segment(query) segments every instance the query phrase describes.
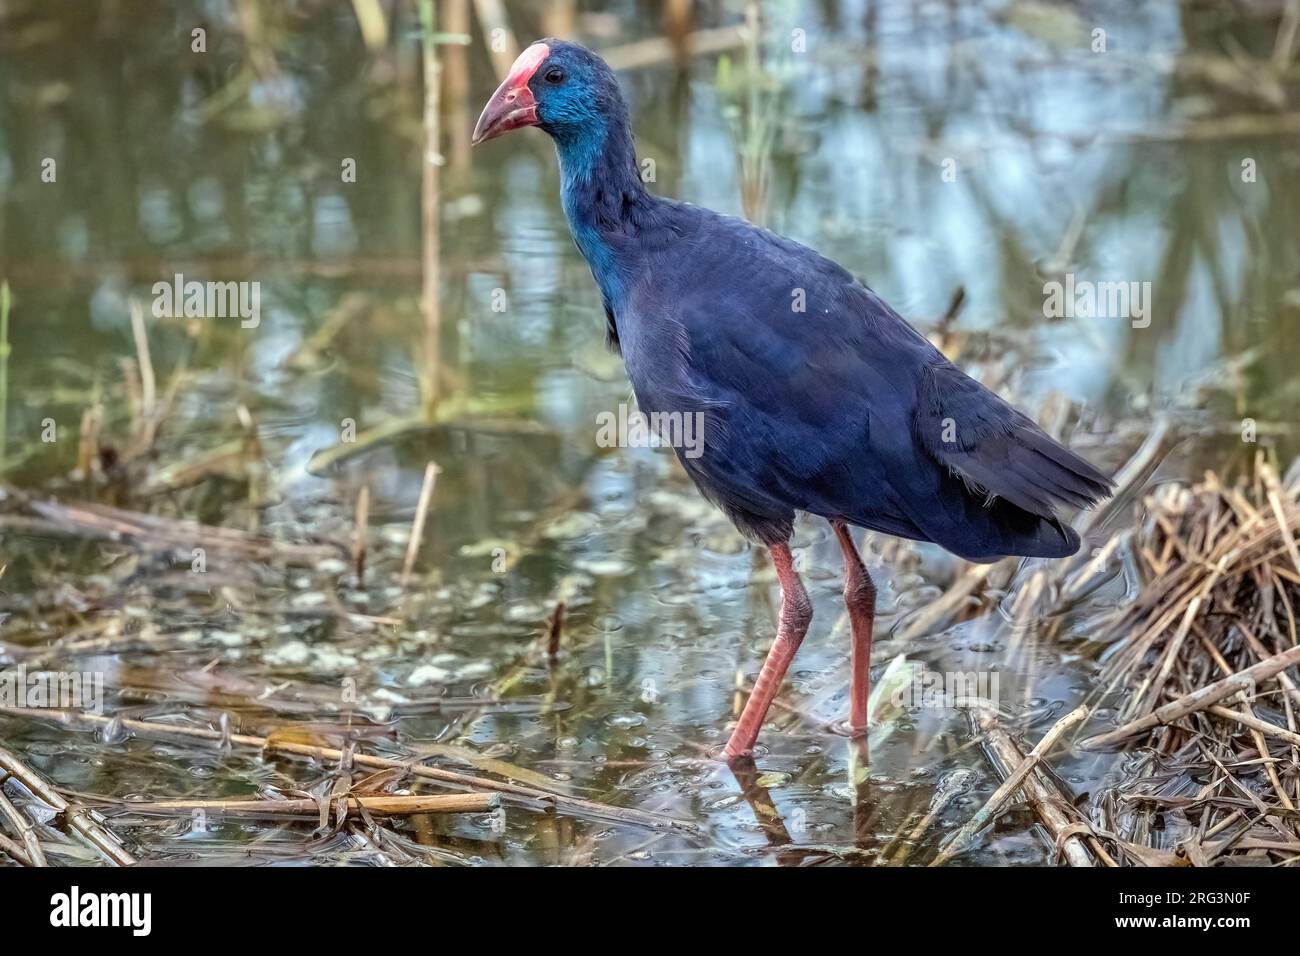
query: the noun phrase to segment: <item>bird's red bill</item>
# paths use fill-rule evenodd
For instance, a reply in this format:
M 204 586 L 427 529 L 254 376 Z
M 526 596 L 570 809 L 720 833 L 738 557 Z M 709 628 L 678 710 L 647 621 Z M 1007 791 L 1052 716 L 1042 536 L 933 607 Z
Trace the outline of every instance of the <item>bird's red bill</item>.
M 512 130 L 538 123 L 536 102 L 528 85 L 535 72 L 550 54 L 550 47 L 542 42 L 527 47 L 515 61 L 505 79 L 490 98 L 477 123 L 472 138 L 473 145 L 492 139 Z

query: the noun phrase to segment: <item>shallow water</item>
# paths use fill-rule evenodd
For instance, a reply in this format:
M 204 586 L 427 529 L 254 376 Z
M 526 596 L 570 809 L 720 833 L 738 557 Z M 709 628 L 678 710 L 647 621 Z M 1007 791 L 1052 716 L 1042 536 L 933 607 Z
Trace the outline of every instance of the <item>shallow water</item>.
M 466 52 L 466 92 L 447 91 L 441 289 L 446 389 L 466 413 L 312 475 L 312 453 L 416 409 L 420 271 L 418 49 L 408 20 L 382 55 L 366 52 L 350 5 L 119 3 L 88 18 L 83 5 L 10 0 L 0 17 L 0 273 L 13 287 L 5 479 L 31 495 L 90 500 L 282 537 L 349 542 L 358 488 L 371 494 L 371 560 L 361 587 L 340 557 L 295 570 L 219 554 L 196 585 L 188 553 L 138 558 L 131 548 L 4 525 L 1 642 L 27 648 L 105 625 L 158 638 L 155 647 L 54 659 L 150 694 L 109 698 L 107 711 L 217 726 L 221 711 L 257 733 L 297 718 L 212 702 L 209 672 L 406 700 L 365 746 L 404 756 L 432 743 L 457 744 L 541 774 L 589 799 L 662 813 L 699 828 L 665 833 L 598 819 L 531 812 L 400 822 L 396 828 L 434 858 L 499 863 L 810 863 L 924 859 L 998 784 L 959 710 L 917 707 L 889 721 L 858 779 L 841 729 L 848 644 L 841 612 L 838 551 L 825 525 L 801 522 L 795 541 L 815 603 L 815 622 L 789 679 L 752 781 L 716 762 L 733 711 L 737 671 L 753 679 L 774 629 L 776 585 L 768 565 L 697 497 L 667 449 L 598 447 L 597 417 L 632 401 L 620 364 L 603 352 L 599 297 L 558 210 L 556 163 L 542 135 L 531 131 L 466 153 L 468 130 L 495 82 L 480 38 Z M 844 263 L 923 329 L 934 330 L 958 288 L 967 298 L 943 342 L 961 361 L 1055 423 L 1091 460 L 1115 470 L 1166 414 L 1189 434 L 1156 477 L 1195 477 L 1270 448 L 1284 464 L 1292 457 L 1300 300 L 1300 173 L 1294 65 L 1277 84 L 1233 82 L 1225 47 L 1271 56 L 1277 20 L 1188 4 L 776 3 L 767 4 L 769 184 L 748 212 Z M 1088 623 L 1125 593 L 1119 577 L 1065 617 L 1019 634 L 996 609 L 1011 583 L 1001 577 L 976 618 L 906 642 L 893 637 L 962 570 L 941 551 L 866 537 L 880 593 L 876 677 L 898 653 L 935 671 L 998 673 L 998 700 L 1032 739 L 1092 691 L 1097 654 Z M 0 737 L 66 788 L 120 798 L 245 795 L 326 780 L 329 769 L 0 717 Z M 624 72 L 642 155 L 654 160 L 657 190 L 736 214 L 746 211 L 731 97 L 719 91 L 717 57 L 697 56 L 684 77 L 665 62 Z M 260 282 L 261 319 L 148 320 L 159 394 L 186 368 L 153 458 L 97 482 L 73 479 L 82 411 L 100 401 L 105 443 L 128 452 L 130 420 L 121 360 L 136 356 L 127 304 L 179 272 L 189 279 Z M 380 858 L 350 835 L 313 839 L 310 825 L 120 821 L 150 860 L 294 861 Z M 1151 310 L 1143 319 L 1043 317 L 1044 284 L 1071 274 L 1090 281 L 1151 282 Z M 599 50 L 660 34 L 653 3 L 579 4 L 578 29 Z M 1044 863 L 1051 857 L 1024 812 L 1007 811 L 960 862 Z M 239 438 L 241 405 L 255 424 L 264 464 L 235 459 L 178 488 L 158 476 Z M 441 468 L 413 582 L 397 583 L 427 461 Z M 1064 755 L 1056 769 L 1078 795 L 1095 785 L 1116 758 Z M 912 846 L 899 839 L 958 770 L 969 782 Z M 567 604 L 560 660 L 549 666 L 540 641 L 557 600 Z M 543 32 L 525 5 L 508 4 L 520 38 Z M 738 21 L 733 4 L 702 12 L 701 28 Z M 208 29 L 208 53 L 189 51 L 194 24 Z M 170 694 L 154 685 L 177 675 L 195 694 Z M 1233 373 L 1223 363 L 1250 352 L 1254 362 Z M 41 182 L 44 158 L 56 159 L 56 181 Z M 356 160 L 356 183 L 339 180 L 347 158 Z M 260 12 L 251 30 L 236 10 Z M 1248 418 L 1260 441 L 1240 440 Z

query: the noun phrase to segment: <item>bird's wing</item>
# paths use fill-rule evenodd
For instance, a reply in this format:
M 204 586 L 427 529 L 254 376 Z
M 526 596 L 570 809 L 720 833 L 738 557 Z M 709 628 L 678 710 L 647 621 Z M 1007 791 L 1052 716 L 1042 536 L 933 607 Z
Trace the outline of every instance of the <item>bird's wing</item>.
M 1065 554 L 1077 548 L 1078 540 L 1055 519 L 1055 503 L 1085 505 L 1106 494 L 1108 482 L 1100 473 L 1042 433 L 1031 421 L 954 366 L 878 297 L 836 264 L 805 247 L 738 220 L 719 217 L 656 260 L 656 281 L 648 286 L 619 337 L 640 404 L 656 411 L 693 406 L 706 409 L 705 455 L 687 469 L 718 497 L 743 499 L 745 506 L 803 510 L 899 535 L 936 541 L 961 555 L 980 559 L 999 554 Z
M 713 468 L 735 472 L 734 480 L 751 494 L 785 496 L 781 484 L 802 482 L 843 457 L 846 450 L 862 442 L 867 424 L 864 382 L 838 325 L 827 312 L 830 304 L 825 295 L 838 282 L 852 279 L 827 260 L 823 263 L 841 274 L 829 283 L 822 268 L 803 274 L 791 249 L 807 251 L 739 220 L 716 216 L 686 241 L 665 250 L 632 302 L 630 320 L 618 324 L 629 374 L 643 409 L 658 411 L 701 408 L 705 413 L 705 438 Z
M 915 427 L 917 441 L 936 460 L 962 478 L 975 494 L 1001 498 L 1028 512 L 1050 520 L 1061 504 L 1085 508 L 1108 496 L 1113 484 L 1090 464 L 1045 434 L 1027 417 L 945 360 L 928 365 L 920 382 Z

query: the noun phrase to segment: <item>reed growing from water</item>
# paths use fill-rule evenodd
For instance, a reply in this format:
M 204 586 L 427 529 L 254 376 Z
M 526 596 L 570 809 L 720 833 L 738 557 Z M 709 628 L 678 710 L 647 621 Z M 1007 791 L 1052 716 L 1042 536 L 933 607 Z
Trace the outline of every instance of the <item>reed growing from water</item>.
M 8 323 L 11 298 L 9 285 L 7 281 L 0 282 L 0 473 L 4 472 L 7 440 L 7 369 L 10 350 L 8 334 Z

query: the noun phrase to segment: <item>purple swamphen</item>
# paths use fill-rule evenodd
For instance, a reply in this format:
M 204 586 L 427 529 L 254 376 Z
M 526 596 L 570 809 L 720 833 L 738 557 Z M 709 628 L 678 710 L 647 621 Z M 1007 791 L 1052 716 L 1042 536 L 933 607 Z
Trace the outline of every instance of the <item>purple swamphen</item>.
M 812 617 L 812 605 L 794 565 L 788 543 L 796 510 L 825 517 L 838 537 L 846 565 L 844 594 L 852 630 L 850 727 L 856 735 L 866 730 L 875 588 L 851 538 L 850 525 L 911 539 L 934 542 L 966 560 L 986 562 L 1005 556 L 1063 557 L 1077 552 L 1080 538 L 1054 514 L 1058 505 L 1088 507 L 1110 493 L 1109 478 L 1046 435 L 1031 420 L 961 371 L 873 292 L 839 265 L 804 246 L 736 218 L 650 194 L 638 170 L 627 107 L 612 70 L 595 54 L 576 43 L 545 38 L 527 47 L 487 104 L 473 134 L 475 145 L 524 126 L 538 126 L 554 139 L 559 159 L 562 205 L 575 240 L 601 290 L 609 345 L 621 353 L 641 412 L 703 416 L 702 453 L 677 456 L 701 492 L 727 514 L 743 535 L 770 548 L 782 593 L 777 636 L 725 751 L 730 758 L 748 755 Z

